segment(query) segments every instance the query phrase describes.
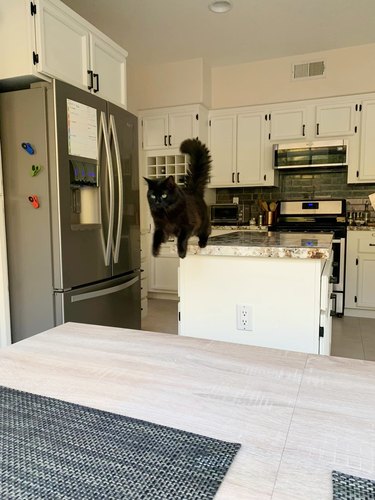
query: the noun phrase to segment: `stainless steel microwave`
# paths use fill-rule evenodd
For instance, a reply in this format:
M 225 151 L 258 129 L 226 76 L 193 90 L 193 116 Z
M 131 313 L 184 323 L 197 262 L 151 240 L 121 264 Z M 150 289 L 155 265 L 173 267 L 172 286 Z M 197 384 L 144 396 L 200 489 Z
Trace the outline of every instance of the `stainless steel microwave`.
M 348 165 L 348 143 L 344 140 L 329 140 L 327 141 L 318 141 L 294 143 L 275 144 L 273 147 L 273 169 L 300 168 L 325 167 L 334 167 Z
M 211 223 L 214 225 L 244 225 L 249 223 L 250 215 L 250 209 L 249 205 L 241 204 L 227 203 L 229 204 L 214 204 L 210 206 Z

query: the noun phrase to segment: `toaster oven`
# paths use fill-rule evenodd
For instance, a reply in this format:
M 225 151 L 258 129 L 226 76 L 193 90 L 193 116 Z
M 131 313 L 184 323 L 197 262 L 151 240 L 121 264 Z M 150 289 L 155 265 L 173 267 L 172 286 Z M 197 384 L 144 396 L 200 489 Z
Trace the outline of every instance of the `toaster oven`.
M 227 203 L 229 204 L 214 204 L 210 206 L 211 224 L 214 225 L 245 225 L 249 223 L 250 215 L 250 209 L 249 205 L 241 204 Z

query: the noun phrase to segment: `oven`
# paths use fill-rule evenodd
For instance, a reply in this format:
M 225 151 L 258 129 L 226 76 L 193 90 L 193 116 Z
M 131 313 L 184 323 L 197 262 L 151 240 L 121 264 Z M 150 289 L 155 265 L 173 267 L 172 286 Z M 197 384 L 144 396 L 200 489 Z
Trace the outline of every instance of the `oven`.
M 346 221 L 346 201 L 342 199 L 338 200 L 292 200 L 280 201 L 278 204 L 278 211 L 275 224 L 270 228 L 275 231 L 306 232 L 314 233 L 321 232 L 328 232 L 333 233 L 332 254 L 333 252 L 333 268 L 331 281 L 333 285 L 332 297 L 332 314 L 341 317 L 344 311 L 345 281 L 346 245 L 347 224 Z

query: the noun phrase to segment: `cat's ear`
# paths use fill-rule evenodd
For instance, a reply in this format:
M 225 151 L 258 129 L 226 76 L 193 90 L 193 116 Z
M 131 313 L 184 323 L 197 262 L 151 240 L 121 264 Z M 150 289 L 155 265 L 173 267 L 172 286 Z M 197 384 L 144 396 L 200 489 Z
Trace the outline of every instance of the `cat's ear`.
M 166 180 L 165 182 L 167 189 L 171 190 L 175 188 L 176 185 L 174 177 L 171 174 Z
M 146 178 L 147 177 L 143 177 L 144 179 L 147 183 L 149 187 L 153 186 L 154 184 L 154 180 Z

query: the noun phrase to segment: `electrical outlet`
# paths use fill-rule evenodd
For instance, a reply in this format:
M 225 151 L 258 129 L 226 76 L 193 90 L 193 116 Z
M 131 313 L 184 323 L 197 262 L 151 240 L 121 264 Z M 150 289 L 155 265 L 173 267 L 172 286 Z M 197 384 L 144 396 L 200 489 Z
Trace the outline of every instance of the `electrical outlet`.
M 248 331 L 252 331 L 253 327 L 252 326 L 252 306 L 248 304 L 237 304 L 236 307 L 236 311 L 237 329 L 240 330 Z
M 239 197 L 233 197 L 232 202 L 235 204 L 239 204 Z

